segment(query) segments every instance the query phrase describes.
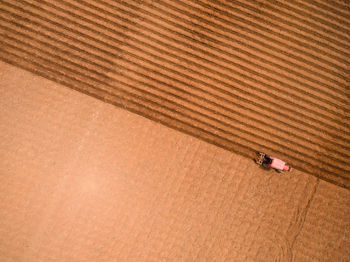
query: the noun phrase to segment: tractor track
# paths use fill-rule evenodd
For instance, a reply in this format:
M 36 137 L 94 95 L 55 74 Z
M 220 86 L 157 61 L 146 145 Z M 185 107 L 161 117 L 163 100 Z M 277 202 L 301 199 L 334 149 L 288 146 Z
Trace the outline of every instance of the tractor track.
M 252 158 L 257 150 L 283 157 L 295 167 L 340 186 L 350 188 L 350 137 L 349 66 L 350 14 L 349 7 L 339 3 L 330 4 L 322 1 L 306 1 L 302 4 L 266 1 L 238 1 L 234 3 L 223 1 L 143 1 L 108 2 L 104 0 L 84 1 L 56 1 L 20 0 L 16 2 L 5 0 L 0 4 L 0 59 L 72 88 L 142 115 L 229 150 Z

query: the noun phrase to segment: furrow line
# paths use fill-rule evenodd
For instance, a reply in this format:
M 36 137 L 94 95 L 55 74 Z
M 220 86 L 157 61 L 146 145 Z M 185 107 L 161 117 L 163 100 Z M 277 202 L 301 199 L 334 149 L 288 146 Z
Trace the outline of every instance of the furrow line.
M 104 41 L 83 33 L 78 30 L 71 28 L 41 16 L 38 14 L 32 13 L 29 11 L 22 8 L 10 7 L 9 9 L 13 8 L 14 10 L 10 11 L 6 9 L 0 8 L 0 15 L 8 14 L 7 20 L 22 20 L 29 24 L 44 28 L 46 33 L 58 34 L 59 35 L 70 40 L 78 42 L 80 44 L 88 46 L 92 50 L 97 53 L 103 58 L 108 57 L 111 64 L 116 64 L 113 62 L 120 54 L 115 52 L 116 47 L 105 43 Z M 30 14 L 32 19 L 21 17 L 21 14 Z M 14 13 L 19 10 L 23 13 Z M 7 6 L 2 6 L 7 8 Z
M 339 61 L 349 55 L 349 43 L 350 39 L 343 40 L 339 39 L 335 39 L 328 36 L 326 37 L 323 35 L 308 27 L 307 21 L 300 24 L 293 22 L 289 22 L 284 19 L 289 16 L 282 11 L 278 12 L 278 16 L 271 13 L 273 10 L 276 11 L 280 9 L 276 9 L 272 6 L 268 8 L 266 12 L 247 3 L 241 3 L 237 0 L 230 8 L 234 10 L 225 10 L 228 20 L 232 16 L 237 16 L 243 19 L 249 19 L 260 26 L 259 32 L 265 32 L 270 35 L 277 35 L 281 40 L 285 39 L 292 43 L 294 42 L 303 43 L 304 47 L 315 50 L 322 50 L 325 60 L 329 57 L 338 58 Z M 217 9 L 221 7 L 214 3 L 210 5 L 202 3 L 191 3 L 191 5 L 207 12 L 213 12 L 212 9 L 215 8 Z M 220 9 L 218 13 L 222 13 Z M 226 18 L 222 14 L 221 17 Z M 317 51 L 313 53 L 317 55 Z M 295 16 L 289 15 L 293 18 Z M 341 64 L 335 61 L 333 61 L 336 63 Z
M 256 2 L 250 0 L 246 1 L 236 1 L 234 4 L 249 10 L 260 17 L 260 16 L 273 21 L 279 21 L 287 26 L 291 28 L 298 28 L 298 31 L 304 32 L 310 34 L 311 36 L 326 40 L 325 43 L 332 43 L 339 48 L 343 48 L 343 45 L 348 45 L 350 40 L 349 36 L 350 32 L 346 29 L 349 27 L 340 27 L 331 23 L 333 17 L 329 17 L 328 22 L 322 19 L 317 18 L 312 15 L 294 8 L 295 5 L 293 5 L 287 2 L 283 3 L 276 1 L 271 1 L 264 3 L 264 8 L 263 10 L 256 8 Z M 349 50 L 345 48 L 343 51 L 347 54 Z M 320 24 L 326 23 L 322 27 Z M 344 26 L 344 19 L 342 25 Z M 316 20 L 319 23 L 315 23 Z M 334 38 L 329 36 L 334 36 Z
M 102 72 L 103 70 L 96 68 L 92 68 L 87 65 L 89 63 L 82 63 L 80 59 L 76 59 L 76 57 L 72 56 L 68 56 L 65 54 L 62 56 L 51 50 L 47 50 L 49 46 L 48 45 L 44 46 L 36 46 L 31 42 L 22 42 L 18 35 L 15 37 L 8 35 L 10 34 L 0 32 L 0 38 L 3 42 L 7 41 L 5 47 L 9 46 L 13 48 L 17 48 L 19 50 L 23 52 L 28 52 L 29 55 L 43 59 L 48 59 L 46 60 L 52 59 L 52 61 L 57 61 L 56 64 L 63 65 L 68 68 L 67 63 L 74 67 L 78 67 L 75 69 L 81 70 L 82 76 L 84 71 L 86 73 L 84 76 L 96 78 L 101 83 L 99 84 L 105 83 L 109 83 L 112 78 Z
M 68 48 L 69 45 L 78 50 L 82 50 L 79 48 L 79 44 L 83 45 L 87 48 L 82 53 L 82 54 L 86 53 L 93 57 L 95 61 L 97 60 L 105 66 L 114 64 L 111 60 L 104 57 L 105 56 L 110 57 L 116 55 L 109 52 L 107 52 L 86 42 L 70 36 L 61 32 L 51 28 L 43 25 L 39 23 L 23 17 L 17 14 L 4 9 L 0 8 L 0 15 L 1 19 L 9 23 L 11 23 L 26 30 L 30 31 L 36 34 L 39 33 L 43 35 L 51 40 L 65 44 Z M 38 31 L 28 26 L 31 24 L 38 27 L 39 31 Z M 18 21 L 23 21 L 27 24 L 19 24 Z M 9 17 L 5 17 L 4 14 L 8 14 Z M 66 41 L 61 41 L 63 39 Z M 89 52 L 86 50 L 91 50 Z
M 350 25 L 344 17 L 340 18 L 333 15 L 328 12 L 326 16 L 327 20 L 321 17 L 317 16 L 318 11 L 311 7 L 303 8 L 302 9 L 303 3 L 298 4 L 296 5 L 288 2 L 284 2 L 279 0 L 273 1 L 275 2 L 270 1 L 270 2 L 285 9 L 287 14 L 289 10 L 294 16 L 298 16 L 302 19 L 304 19 L 312 23 L 312 27 L 319 27 L 321 31 L 331 35 L 337 36 L 341 33 L 339 29 L 344 29 L 345 24 L 348 29 Z M 349 38 L 349 33 L 344 33 L 344 38 Z M 307 1 L 302 1 L 305 2 Z
M 223 10 L 218 10 L 214 15 L 208 12 L 178 0 L 176 0 L 177 6 L 173 6 L 168 2 L 165 4 L 172 10 L 180 12 L 190 12 L 192 17 L 201 14 L 207 17 L 215 17 L 216 21 L 220 22 L 229 27 L 236 26 L 241 29 L 254 36 L 258 36 L 266 40 L 271 43 L 276 43 L 280 47 L 285 49 L 285 51 L 293 51 L 306 56 L 316 61 L 324 63 L 340 70 L 344 70 L 344 66 L 349 65 L 349 62 L 342 57 L 335 56 L 323 50 L 319 49 L 321 46 L 314 47 L 307 43 L 291 38 L 292 35 L 284 36 L 280 33 L 271 31 L 271 28 L 267 28 L 254 22 L 255 19 L 249 20 L 243 17 L 253 17 L 254 16 L 248 13 L 242 14 L 244 16 L 239 18 L 236 13 L 240 13 L 239 9 L 230 6 L 231 9 L 237 11 L 233 14 Z M 201 1 L 197 1 L 198 4 L 205 6 Z M 230 19 L 227 19 L 217 15 L 219 14 Z M 338 65 L 335 63 L 342 63 L 342 65 Z M 183 9 L 179 8 L 180 4 Z M 324 58 L 320 58 L 321 54 Z M 276 25 L 272 26 L 276 28 Z M 332 61 L 328 60 L 332 58 Z M 302 49 L 303 46 L 305 50 Z
M 247 36 L 242 34 L 236 31 L 235 30 L 233 34 L 228 33 L 228 29 L 226 33 L 227 34 L 218 34 L 217 32 L 219 28 L 214 27 L 212 31 L 213 32 L 216 28 L 216 34 L 225 39 L 229 39 L 231 41 L 237 41 L 237 39 L 229 38 L 228 34 L 233 36 L 236 35 L 241 35 L 242 39 L 244 39 L 244 40 L 246 44 Z M 126 14 L 130 15 L 130 10 L 125 11 L 119 7 L 113 6 L 110 7 L 113 8 L 118 12 L 123 12 Z M 278 60 L 289 63 L 289 62 L 278 56 Z M 329 73 L 329 67 L 328 69 L 322 68 L 317 68 Z M 125 4 L 124 9 L 126 5 L 132 10 L 133 6 L 128 3 L 127 5 Z M 264 51 L 261 50 L 255 47 L 251 49 L 255 49 L 260 52 L 264 52 Z M 295 67 L 299 67 L 302 65 L 289 64 Z M 271 50 L 274 52 L 281 53 L 281 51 L 279 50 Z M 343 81 L 344 76 L 342 75 L 338 75 L 340 79 L 342 79 Z M 266 52 L 264 53 L 267 55 L 272 55 L 272 53 L 270 52 Z M 332 71 L 332 76 L 339 74 L 337 73 Z M 253 42 L 259 42 L 263 43 L 260 41 L 255 39 Z M 339 82 L 335 82 L 338 86 L 342 84 Z M 210 27 L 211 26 L 212 26 L 209 22 L 206 26 Z M 311 65 L 308 61 L 304 61 L 306 64 Z M 309 71 L 310 70 L 304 67 L 303 69 L 307 71 Z M 108 11 L 107 10 L 103 10 L 103 12 L 108 13 Z M 183 11 L 180 13 L 185 14 L 186 12 L 187 11 Z M 316 74 L 316 72 L 312 70 L 312 74 Z M 300 57 L 296 58 L 295 56 L 296 60 L 300 60 Z M 191 17 L 190 13 L 186 16 Z M 266 43 L 260 45 L 266 46 Z M 91 7 L 90 5 L 90 8 L 98 8 L 96 7 Z M 196 17 L 199 21 L 201 19 L 197 17 Z M 289 58 L 292 57 L 288 53 Z M 134 14 L 133 18 L 137 17 Z M 87 7 L 90 4 L 86 4 Z M 113 3 L 116 4 L 118 3 Z M 198 25 L 197 23 L 196 26 Z
M 42 36 L 38 34 L 39 37 L 36 38 L 31 35 L 26 34 L 18 30 L 24 29 L 20 27 L 16 27 L 16 29 L 11 28 L 11 24 L 8 24 L 10 27 L 6 26 L 8 21 L 3 20 L 5 19 L 0 18 L 1 23 L 0 28 L 0 34 L 4 37 L 8 37 L 14 40 L 21 41 L 26 44 L 31 45 L 31 43 L 35 43 L 39 46 L 38 51 L 43 50 L 47 48 L 55 52 L 57 56 L 66 58 L 66 59 L 74 61 L 81 64 L 82 60 L 84 65 L 89 64 L 95 68 L 99 74 L 104 74 L 109 71 L 110 71 L 112 67 L 107 67 L 96 63 L 92 56 L 86 56 L 87 54 L 81 49 L 75 48 L 74 46 L 70 47 L 62 45 L 60 43 L 52 41 L 52 42 L 40 40 Z
M 318 2 L 313 0 L 309 0 L 305 1 L 298 1 L 298 2 L 297 6 L 303 9 L 304 10 L 310 10 L 313 14 L 317 15 L 318 14 L 323 17 L 327 18 L 330 13 L 333 17 L 335 15 L 341 17 L 341 20 L 338 20 L 340 25 L 342 25 L 343 20 L 347 20 L 349 21 L 348 25 L 350 22 L 350 16 L 349 18 L 350 9 L 348 6 L 340 5 L 339 4 L 337 8 L 334 8 L 335 2 L 336 1 L 331 1 L 331 6 L 326 3 L 329 1 L 323 1 L 323 3 Z M 342 12 L 345 10 L 347 12 Z

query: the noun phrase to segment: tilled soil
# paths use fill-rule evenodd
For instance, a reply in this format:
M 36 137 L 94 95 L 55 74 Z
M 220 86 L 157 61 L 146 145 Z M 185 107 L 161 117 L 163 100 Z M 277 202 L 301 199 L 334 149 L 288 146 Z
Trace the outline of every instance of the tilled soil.
M 253 158 L 258 150 L 287 160 L 294 167 L 341 186 L 350 188 L 350 138 L 349 103 L 350 5 L 344 1 L 233 1 L 124 1 L 113 1 L 99 0 L 83 1 L 51 0 L 47 1 L 31 0 L 3 0 L 0 5 L 0 59 L 85 93 L 167 125 L 229 150 Z
M 0 61 L 0 261 L 61 261 L 107 261 L 313 261 L 346 261 L 350 252 L 350 190 L 339 187 L 298 170 L 288 174 L 279 174 L 256 165 L 253 160 L 228 151 L 129 112 L 115 107 Z

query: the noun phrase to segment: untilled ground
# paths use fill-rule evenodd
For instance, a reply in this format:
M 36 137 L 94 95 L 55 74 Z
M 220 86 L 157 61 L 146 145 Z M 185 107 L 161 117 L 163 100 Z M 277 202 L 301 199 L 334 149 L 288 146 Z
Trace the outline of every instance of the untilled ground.
M 3 0 L 0 4 L 0 59 L 115 105 L 122 107 L 226 149 L 252 158 L 257 150 L 278 156 L 290 162 L 292 166 L 338 185 L 350 188 L 349 74 L 350 10 L 349 2 L 312 0 L 302 1 L 204 1 L 111 1 L 101 0 L 83 1 L 51 0 L 47 1 L 31 0 Z
M 350 252 L 350 191 L 319 179 L 298 170 L 286 175 L 263 170 L 250 159 L 217 147 L 137 115 L 113 106 L 4 63 L 0 64 L 0 261 L 11 261 L 191 261 L 346 261 Z

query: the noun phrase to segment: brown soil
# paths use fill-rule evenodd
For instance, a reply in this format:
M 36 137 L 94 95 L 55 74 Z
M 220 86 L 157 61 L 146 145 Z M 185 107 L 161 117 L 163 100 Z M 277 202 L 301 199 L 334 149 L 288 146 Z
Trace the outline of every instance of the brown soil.
M 0 59 L 105 101 L 122 107 L 221 147 L 252 158 L 256 151 L 263 151 L 287 160 L 292 166 L 338 185 L 350 188 L 350 163 L 349 81 L 350 5 L 344 1 L 233 1 L 141 1 L 111 1 L 101 0 L 85 1 L 51 0 L 47 1 L 31 0 L 5 1 L 1 1 Z
M 139 116 L 120 109 L 25 71 L 1 62 L 0 71 L 0 261 L 63 261 L 107 261 L 318 261 L 346 261 L 350 252 L 350 191 L 321 180 L 298 170 L 288 174 L 280 174 L 262 169 L 250 159 L 217 147 Z

